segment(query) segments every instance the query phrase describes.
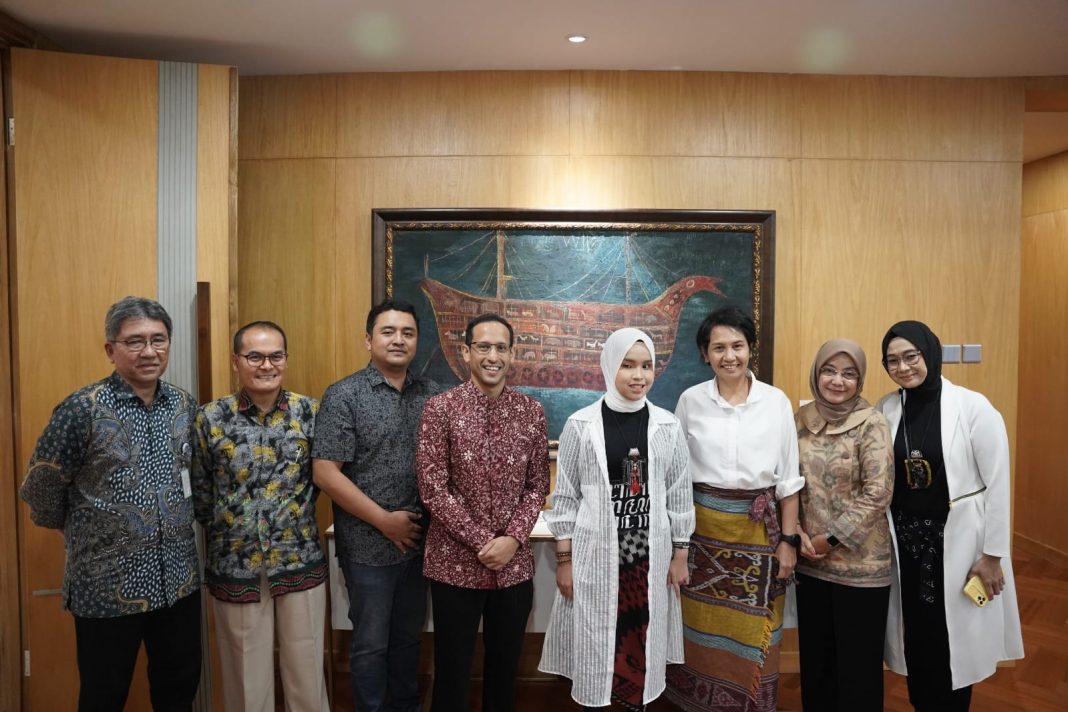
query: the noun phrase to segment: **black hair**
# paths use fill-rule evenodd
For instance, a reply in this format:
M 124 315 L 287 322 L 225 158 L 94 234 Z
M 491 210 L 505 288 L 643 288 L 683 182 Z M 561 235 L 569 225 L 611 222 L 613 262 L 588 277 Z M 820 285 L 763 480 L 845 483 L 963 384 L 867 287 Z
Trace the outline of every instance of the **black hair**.
M 243 326 L 235 332 L 233 339 L 233 354 L 240 354 L 243 342 L 243 337 L 246 332 L 252 329 L 265 329 L 272 330 L 280 334 L 283 340 L 283 350 L 288 351 L 287 338 L 285 332 L 277 323 L 266 320 L 258 320 L 249 323 Z
M 469 321 L 466 326 L 464 335 L 465 345 L 471 346 L 473 339 L 473 330 L 475 326 L 484 323 L 493 322 L 503 324 L 507 329 L 509 333 L 509 347 L 514 346 L 514 330 L 511 324 L 504 318 L 497 314 L 491 313 L 485 313 L 474 318 Z
M 386 299 L 371 308 L 368 313 L 366 324 L 366 333 L 370 335 L 373 333 L 374 326 L 378 316 L 387 311 L 396 311 L 410 314 L 414 318 L 417 333 L 419 329 L 419 319 L 414 306 L 408 302 L 402 300 Z
M 133 319 L 146 319 L 159 321 L 164 324 L 169 339 L 172 335 L 172 319 L 160 303 L 150 298 L 127 296 L 109 307 L 105 317 L 105 339 L 110 342 L 116 341 L 125 321 Z
M 696 342 L 700 353 L 706 356 L 712 330 L 717 326 L 724 326 L 738 330 L 743 334 L 751 350 L 756 348 L 756 330 L 754 320 L 744 311 L 735 305 L 728 305 L 717 309 L 708 314 L 700 325 L 696 334 Z

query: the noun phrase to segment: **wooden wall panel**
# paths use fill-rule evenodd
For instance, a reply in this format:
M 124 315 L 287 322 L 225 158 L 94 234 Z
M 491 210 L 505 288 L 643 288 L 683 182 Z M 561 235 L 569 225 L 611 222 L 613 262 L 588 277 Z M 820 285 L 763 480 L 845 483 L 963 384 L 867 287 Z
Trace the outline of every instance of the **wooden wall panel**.
M 212 313 L 212 395 L 217 398 L 230 392 L 230 302 L 231 218 L 230 211 L 231 67 L 202 65 L 198 70 L 197 241 L 197 280 L 211 283 Z
M 1023 168 L 1022 215 L 1026 217 L 1068 208 L 1068 152 L 1066 152 L 1024 164 Z
M 777 213 L 775 382 L 795 401 L 808 397 L 807 369 L 819 343 L 838 334 L 863 342 L 872 360 L 866 394 L 874 400 L 892 386 L 878 364 L 881 336 L 894 319 L 924 317 L 949 341 L 984 343 L 984 364 L 946 367 L 949 377 L 990 396 L 1015 436 L 1020 276 L 1019 219 L 1023 83 L 1014 81 L 577 71 L 568 73 L 447 73 L 256 79 L 251 101 L 242 86 L 242 129 L 254 124 L 253 153 L 241 154 L 240 294 L 243 316 L 261 307 L 278 310 L 287 319 L 332 325 L 323 331 L 303 330 L 301 341 L 319 352 L 298 378 L 311 395 L 368 361 L 362 345 L 363 319 L 370 302 L 371 209 L 414 207 L 665 208 L 773 209 Z M 328 135 L 336 127 L 335 160 L 261 161 L 267 155 L 298 155 L 282 151 L 289 130 L 311 137 Z M 266 275 L 284 274 L 306 290 L 278 309 Z M 338 92 L 315 107 L 293 107 L 301 90 L 312 95 L 333 80 Z M 278 95 L 278 106 L 263 106 L 268 95 Z M 262 253 L 256 269 L 246 250 Z
M 14 397 L 12 388 L 10 287 L 7 198 L 6 194 L 0 204 L 0 454 L 0 512 L 0 561 L 5 562 L 0 568 L 0 710 L 21 710 L 22 647 L 21 642 L 18 531 L 18 503 L 16 491 L 21 479 L 21 468 L 16 464 L 15 451 Z M 7 164 L 7 151 L 0 151 L 0 176 L 6 176 Z M 0 98 L 0 114 L 8 116 L 4 100 Z M 0 73 L 5 70 L 0 60 Z
M 802 88 L 801 132 L 803 156 L 807 158 L 845 158 L 961 161 L 1021 161 L 1024 88 L 1022 80 L 1006 79 L 949 79 L 943 78 L 864 76 L 860 77 L 809 76 L 796 78 Z
M 156 295 L 157 63 L 23 50 L 12 50 L 12 108 L 19 128 L 14 156 L 15 205 L 14 278 L 17 301 L 13 305 L 15 345 L 16 405 L 18 414 L 17 463 L 23 468 L 54 406 L 69 393 L 111 372 L 103 350 L 103 319 L 108 305 L 127 294 Z M 23 601 L 24 642 L 33 655 L 33 676 L 26 681 L 25 709 L 72 709 L 75 705 L 72 620 L 61 608 L 60 596 L 26 596 Z M 31 525 L 26 507 L 20 511 L 23 591 L 55 589 L 61 587 L 64 556 L 61 535 Z
M 1020 183 L 1018 164 L 806 160 L 803 166 L 801 206 L 803 241 L 799 268 L 804 281 L 797 297 L 801 302 L 801 349 L 807 366 L 821 342 L 838 335 L 855 339 L 864 346 L 870 362 L 865 394 L 873 401 L 894 387 L 879 364 L 881 339 L 890 324 L 902 319 L 918 319 L 929 324 L 945 343 L 983 343 L 983 364 L 945 366 L 944 373 L 951 380 L 984 393 L 1005 416 L 1011 438 L 1015 429 L 1017 340 L 1019 305 L 1019 269 L 1018 218 Z
M 567 152 L 568 72 L 517 72 L 481 71 L 457 73 L 353 74 L 338 76 L 338 107 L 337 116 L 338 156 L 446 156 L 563 154 Z
M 790 157 L 800 155 L 799 119 L 800 93 L 797 79 L 787 75 L 678 72 L 625 72 L 577 71 L 573 73 L 571 112 L 571 152 L 575 155 L 763 156 L 770 157 Z
M 1024 212 L 1021 249 L 1020 342 L 1019 374 L 1018 463 L 1017 506 L 1029 514 L 1016 520 L 1016 533 L 1062 561 L 1068 558 L 1068 533 L 1063 525 L 1063 514 L 1068 506 L 1068 489 L 1064 485 L 1068 459 L 1068 442 L 1064 435 L 1068 427 L 1068 370 L 1064 365 L 1068 355 L 1068 178 L 1068 156 L 1068 152 L 1025 165 L 1023 178 Z
M 375 208 L 373 188 L 375 159 L 340 159 L 336 162 L 335 221 L 335 250 L 334 269 L 336 318 L 334 329 L 336 337 L 335 358 L 336 379 L 363 368 L 370 359 L 364 346 L 366 316 L 372 304 L 371 268 L 372 260 L 372 230 L 371 211 Z
M 246 77 L 241 79 L 241 109 L 239 113 L 239 152 L 242 159 L 333 157 L 336 153 L 336 93 L 337 77 L 333 75 L 274 77 Z
M 242 239 L 239 249 L 239 320 L 242 324 L 259 318 L 275 321 L 286 330 L 290 355 L 286 387 L 318 398 L 335 377 L 336 299 L 334 260 L 335 250 L 335 196 L 334 160 L 247 161 L 240 169 L 239 223 Z

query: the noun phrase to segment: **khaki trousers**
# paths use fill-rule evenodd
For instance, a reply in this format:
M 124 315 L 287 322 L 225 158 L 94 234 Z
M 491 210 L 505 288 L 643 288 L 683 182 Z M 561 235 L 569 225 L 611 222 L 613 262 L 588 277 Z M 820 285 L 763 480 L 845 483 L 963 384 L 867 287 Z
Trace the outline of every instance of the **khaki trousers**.
M 326 586 L 321 584 L 315 588 L 270 598 L 265 572 L 261 578 L 261 601 L 253 603 L 230 603 L 212 599 L 220 661 L 225 712 L 274 712 L 274 644 L 276 631 L 279 650 L 279 664 L 287 712 L 326 712 L 330 710 L 324 673 Z

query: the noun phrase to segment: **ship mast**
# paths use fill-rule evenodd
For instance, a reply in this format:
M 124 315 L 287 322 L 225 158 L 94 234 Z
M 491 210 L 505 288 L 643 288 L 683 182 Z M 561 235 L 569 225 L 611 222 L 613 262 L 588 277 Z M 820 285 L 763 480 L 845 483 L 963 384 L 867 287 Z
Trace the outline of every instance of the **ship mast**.
M 632 265 L 631 238 L 628 234 L 624 241 L 624 251 L 626 267 L 625 280 L 625 303 L 631 304 L 631 280 L 633 269 Z
M 512 276 L 505 274 L 505 234 L 503 230 L 498 230 L 496 234 L 497 258 L 497 273 L 496 296 L 498 300 L 505 300 L 507 297 L 507 281 L 511 280 Z

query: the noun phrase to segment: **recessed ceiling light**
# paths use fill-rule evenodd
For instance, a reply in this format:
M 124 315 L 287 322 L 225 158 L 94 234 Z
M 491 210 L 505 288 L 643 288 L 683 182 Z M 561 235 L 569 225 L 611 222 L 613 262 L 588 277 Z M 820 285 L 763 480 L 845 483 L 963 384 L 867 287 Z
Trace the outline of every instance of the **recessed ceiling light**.
M 587 41 L 587 37 L 583 35 L 578 34 L 568 36 L 568 41 L 575 44 L 579 44 Z

